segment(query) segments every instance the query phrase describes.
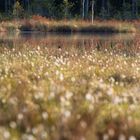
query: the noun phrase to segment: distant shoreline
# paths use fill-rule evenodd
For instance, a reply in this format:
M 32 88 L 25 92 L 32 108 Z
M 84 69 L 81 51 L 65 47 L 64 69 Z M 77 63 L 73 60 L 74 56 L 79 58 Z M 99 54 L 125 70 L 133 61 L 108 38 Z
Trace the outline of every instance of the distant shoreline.
M 39 19 L 34 18 L 30 19 L 18 20 L 9 21 L 5 21 L 0 23 L 0 32 L 35 32 L 33 31 L 48 33 L 46 32 L 63 33 L 133 33 L 137 32 L 136 26 L 132 23 L 134 22 L 120 21 L 116 21 L 111 20 L 105 21 L 99 21 L 97 20 L 92 23 L 88 21 L 83 21 L 69 20 L 71 21 L 63 20 L 61 21 L 49 20 L 45 18 Z

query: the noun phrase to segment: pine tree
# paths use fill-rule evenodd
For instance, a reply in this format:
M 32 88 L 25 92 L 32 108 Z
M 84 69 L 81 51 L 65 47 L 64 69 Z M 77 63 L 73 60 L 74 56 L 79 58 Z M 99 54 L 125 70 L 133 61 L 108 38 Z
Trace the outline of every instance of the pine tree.
M 19 1 L 17 0 L 14 5 L 13 8 L 13 15 L 15 18 L 19 18 L 23 16 L 23 10 L 22 6 L 21 6 Z

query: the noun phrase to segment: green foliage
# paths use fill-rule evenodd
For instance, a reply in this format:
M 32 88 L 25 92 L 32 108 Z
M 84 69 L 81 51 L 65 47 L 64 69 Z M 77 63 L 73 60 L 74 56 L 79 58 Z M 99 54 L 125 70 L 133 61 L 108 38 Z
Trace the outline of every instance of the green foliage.
M 110 17 L 108 11 L 104 8 L 102 8 L 100 13 L 99 16 L 103 19 L 108 19 Z
M 119 11 L 118 11 L 114 14 L 113 18 L 119 20 L 123 19 L 122 18 L 122 13 Z
M 4 13 L 0 13 L 0 21 L 9 20 L 13 19 L 12 18 L 12 16 L 10 15 L 8 15 Z
M 69 18 L 71 16 L 70 11 L 70 10 L 73 5 L 73 4 L 68 1 L 69 0 L 65 0 L 63 1 L 63 5 L 64 9 L 63 7 L 64 16 L 65 18 Z
M 132 18 L 131 9 L 131 5 L 129 3 L 125 3 L 124 5 L 123 3 L 122 10 L 122 19 L 131 19 Z
M 1 12 L 4 12 L 9 14 L 13 13 L 14 17 L 20 17 L 24 16 L 22 15 L 23 7 L 25 10 L 25 16 L 28 17 L 33 14 L 37 14 L 51 18 L 55 18 L 59 19 L 66 18 L 82 17 L 83 5 L 83 0 L 35 0 L 23 2 L 23 0 L 17 1 L 14 4 L 12 0 L 0 0 L 2 1 L 0 6 Z M 106 19 L 110 18 L 125 19 L 133 19 L 138 18 L 138 16 L 140 12 L 138 9 L 140 8 L 140 1 L 138 0 L 134 1 L 134 2 L 130 0 L 125 0 L 125 2 L 122 1 L 124 0 L 95 0 L 95 8 L 94 6 L 95 13 L 95 17 L 100 18 Z M 85 17 L 87 18 L 91 18 L 92 4 L 92 0 L 85 0 L 84 7 L 85 13 Z M 12 12 L 11 13 L 12 9 L 11 7 L 14 7 Z M 104 7 L 103 5 L 104 3 Z
M 19 18 L 23 17 L 23 11 L 24 11 L 19 1 L 17 0 L 14 5 L 13 8 L 13 15 L 15 18 Z

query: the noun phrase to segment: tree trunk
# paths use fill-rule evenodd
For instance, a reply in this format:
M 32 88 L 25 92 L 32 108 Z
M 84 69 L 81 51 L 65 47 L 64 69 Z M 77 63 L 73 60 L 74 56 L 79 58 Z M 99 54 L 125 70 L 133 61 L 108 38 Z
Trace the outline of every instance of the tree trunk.
M 105 0 L 102 0 L 102 9 L 105 9 Z
M 126 14 L 126 4 L 125 0 L 123 0 L 122 6 L 123 10 L 122 9 L 123 13 L 123 19 L 127 18 L 126 17 L 125 12 Z
M 5 13 L 9 12 L 8 11 L 7 2 L 7 0 L 5 0 Z
M 123 5 L 125 5 L 125 0 L 123 0 Z
M 107 12 L 109 16 L 110 14 L 110 2 L 111 1 L 107 0 Z
M 84 0 L 82 1 L 83 11 L 83 19 L 86 19 L 88 17 L 89 5 L 89 0 Z
M 85 18 L 85 0 L 83 0 L 82 3 L 83 8 L 82 13 L 83 11 L 82 15 L 83 19 Z
M 8 12 L 10 12 L 11 3 L 10 0 L 8 0 Z
M 27 7 L 29 13 L 30 10 L 30 4 L 29 0 L 27 2 Z
M 92 22 L 93 24 L 94 16 L 94 4 L 95 4 L 94 0 L 92 0 Z
M 89 0 L 86 0 L 86 4 L 85 7 L 86 5 L 85 12 L 86 10 L 86 14 L 85 18 L 88 18 L 89 4 Z
M 137 16 L 138 11 L 137 4 L 137 0 L 132 0 L 132 18 L 136 18 Z
M 108 14 L 108 1 L 106 0 L 102 0 L 101 7 L 102 18 L 105 18 Z

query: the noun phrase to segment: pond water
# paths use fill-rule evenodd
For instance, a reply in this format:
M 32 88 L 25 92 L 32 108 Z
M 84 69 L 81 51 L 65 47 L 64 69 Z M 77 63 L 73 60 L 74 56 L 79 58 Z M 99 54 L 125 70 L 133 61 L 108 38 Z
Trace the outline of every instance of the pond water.
M 79 49 L 85 49 L 87 50 L 92 49 L 96 49 L 100 51 L 103 50 L 107 49 L 108 50 L 116 50 L 123 53 L 128 53 L 133 55 L 135 54 L 139 54 L 140 52 L 140 35 L 136 34 L 91 34 L 55 34 L 57 33 L 50 34 L 46 34 L 35 32 L 33 33 L 11 34 L 1 33 L 0 36 L 0 46 L 17 47 L 24 45 L 34 46 L 36 45 L 44 47 L 49 47 L 64 48 L 68 48 L 75 47 Z

